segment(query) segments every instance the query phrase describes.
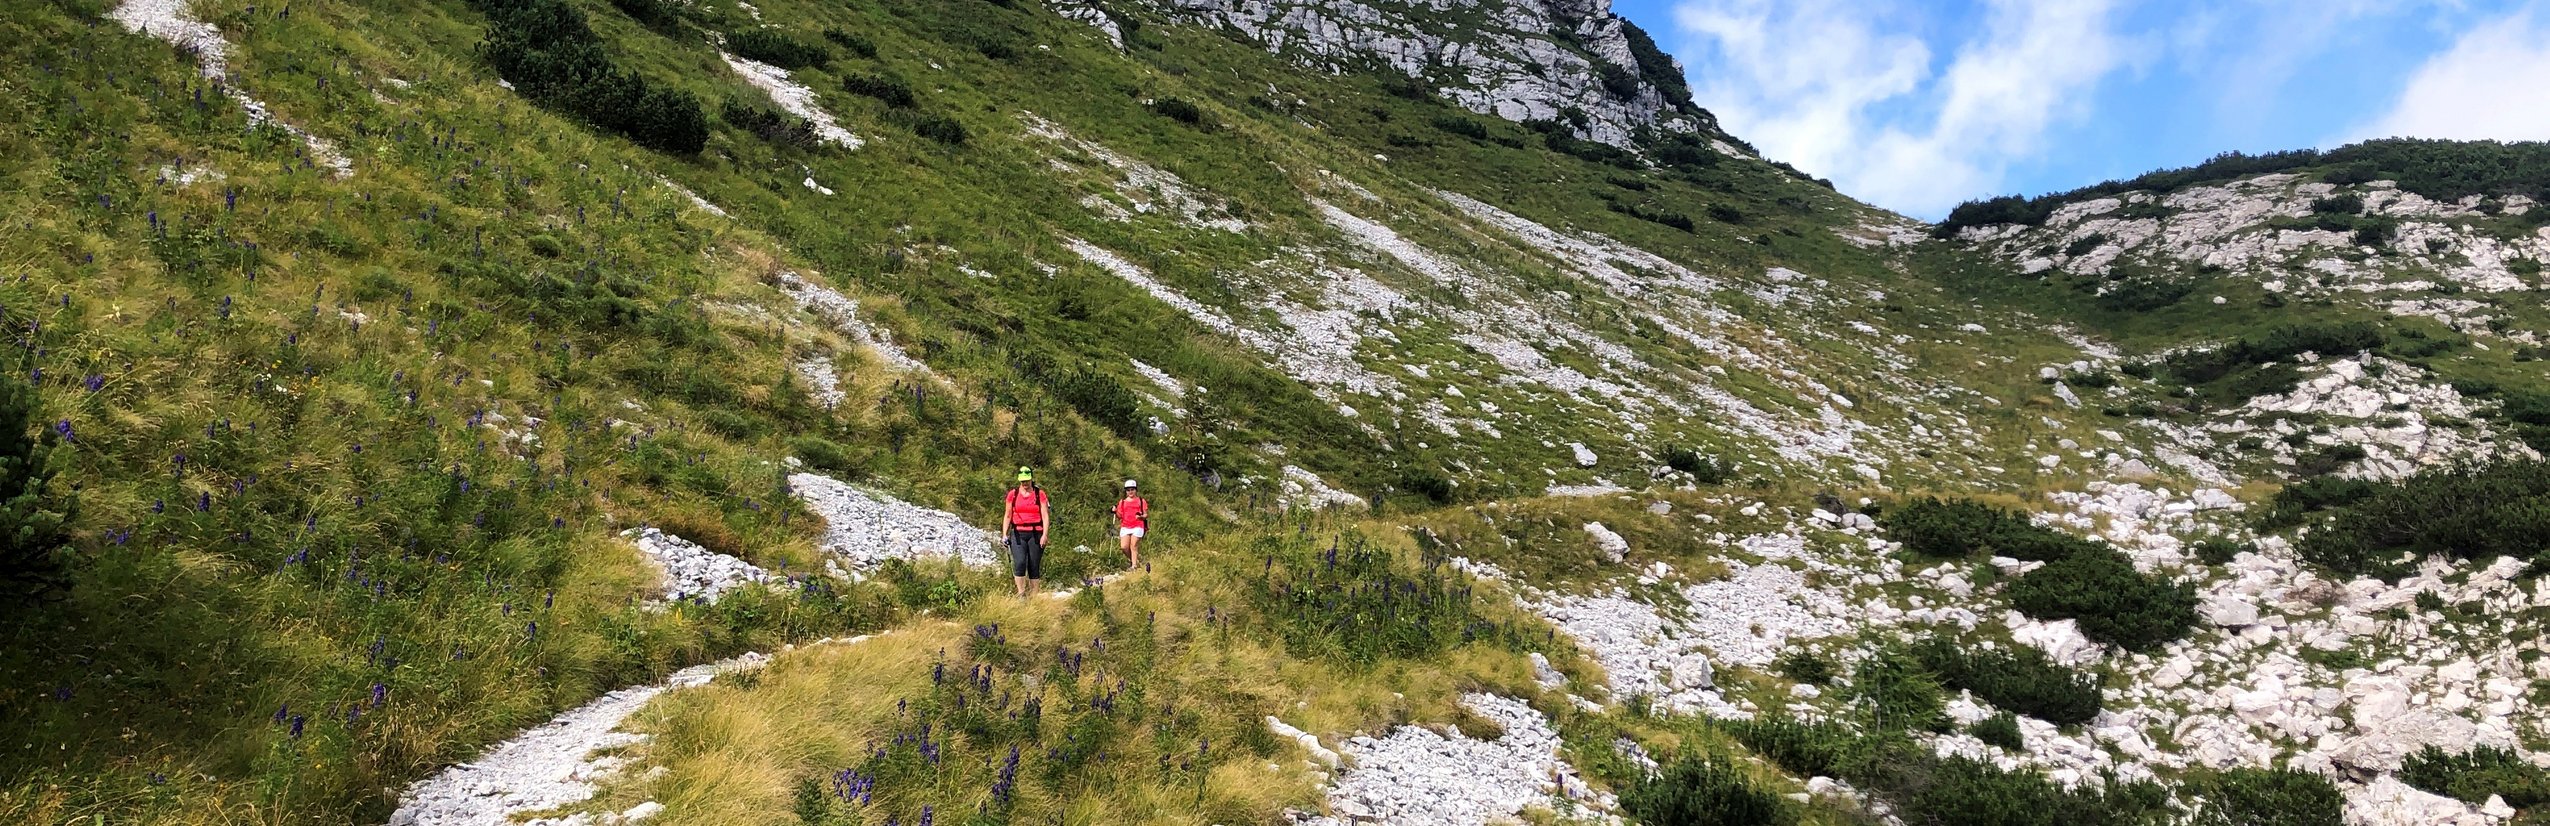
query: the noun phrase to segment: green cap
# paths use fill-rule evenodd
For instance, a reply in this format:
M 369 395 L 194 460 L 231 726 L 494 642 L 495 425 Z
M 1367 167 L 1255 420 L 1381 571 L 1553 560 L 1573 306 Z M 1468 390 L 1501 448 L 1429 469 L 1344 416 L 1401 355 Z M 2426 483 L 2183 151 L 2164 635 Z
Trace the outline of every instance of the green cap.
M 1021 466 L 1018 470 L 1015 477 L 1016 481 L 1024 482 L 1033 480 L 1034 476 L 1032 471 L 1029 467 Z

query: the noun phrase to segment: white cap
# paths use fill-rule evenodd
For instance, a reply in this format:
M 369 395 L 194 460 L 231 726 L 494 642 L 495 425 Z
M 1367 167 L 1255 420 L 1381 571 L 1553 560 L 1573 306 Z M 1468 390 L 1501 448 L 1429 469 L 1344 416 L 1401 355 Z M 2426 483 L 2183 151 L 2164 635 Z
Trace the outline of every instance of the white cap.
M 1131 479 L 1127 479 L 1124 484 L 1124 487 L 1128 489 L 1133 489 L 1138 487 L 1136 481 Z

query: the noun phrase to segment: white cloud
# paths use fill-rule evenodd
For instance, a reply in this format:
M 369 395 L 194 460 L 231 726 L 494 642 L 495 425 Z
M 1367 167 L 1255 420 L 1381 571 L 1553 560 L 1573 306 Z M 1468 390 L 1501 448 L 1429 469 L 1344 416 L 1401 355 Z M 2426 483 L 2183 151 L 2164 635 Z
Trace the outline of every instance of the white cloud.
M 1985 4 L 1979 33 L 1955 49 L 1943 68 L 1933 72 L 1932 46 L 1906 31 L 1919 27 L 1895 10 L 1846 0 L 1687 0 L 1675 8 L 1677 31 L 1707 47 L 1705 53 L 1684 55 L 1695 81 L 1695 96 L 1733 131 L 1777 158 L 1833 179 L 1845 191 L 1873 203 L 1917 215 L 1938 215 L 1957 202 L 1999 189 L 2010 163 L 2043 152 L 2042 139 L 2058 123 L 2087 114 L 2087 94 L 2106 76 L 2127 63 L 2126 47 L 2111 29 L 2115 0 L 1992 0 Z
M 2550 140 L 2550 108 L 2539 105 L 2541 90 L 2550 87 L 2550 30 L 2531 11 L 2527 11 L 2479 24 L 2464 32 L 2451 47 L 2431 58 L 2414 72 L 2388 111 L 2349 132 L 2349 140 L 2399 136 L 2447 139 Z

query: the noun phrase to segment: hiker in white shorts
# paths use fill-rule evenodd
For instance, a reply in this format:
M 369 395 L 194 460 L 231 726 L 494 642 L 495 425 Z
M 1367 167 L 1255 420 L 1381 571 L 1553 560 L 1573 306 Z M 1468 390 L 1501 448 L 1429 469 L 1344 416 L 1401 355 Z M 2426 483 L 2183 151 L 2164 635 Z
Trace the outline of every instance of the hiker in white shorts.
M 1116 514 L 1119 524 L 1119 546 L 1128 556 L 1128 570 L 1141 567 L 1139 545 L 1146 533 L 1149 504 L 1138 493 L 1138 486 L 1135 480 L 1127 479 L 1123 487 L 1123 496 L 1116 505 Z

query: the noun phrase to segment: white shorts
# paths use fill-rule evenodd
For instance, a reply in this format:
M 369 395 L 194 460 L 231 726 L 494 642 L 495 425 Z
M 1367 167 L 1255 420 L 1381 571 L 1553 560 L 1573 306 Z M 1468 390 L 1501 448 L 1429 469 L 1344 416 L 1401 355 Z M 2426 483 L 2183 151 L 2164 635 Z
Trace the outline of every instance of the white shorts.
M 1141 538 L 1145 536 L 1145 528 L 1141 527 L 1120 527 L 1120 537 L 1124 537 Z

